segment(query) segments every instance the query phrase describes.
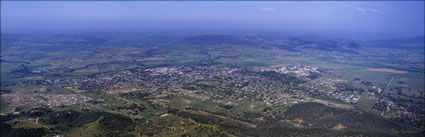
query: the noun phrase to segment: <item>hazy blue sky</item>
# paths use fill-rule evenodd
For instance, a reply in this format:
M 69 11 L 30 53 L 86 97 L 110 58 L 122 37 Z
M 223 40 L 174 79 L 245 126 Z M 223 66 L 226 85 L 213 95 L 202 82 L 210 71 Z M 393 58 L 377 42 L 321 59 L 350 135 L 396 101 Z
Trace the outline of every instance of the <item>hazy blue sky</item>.
M 376 2 L 371 1 L 353 2 L 344 1 L 340 2 L 328 1 L 319 1 L 313 2 L 303 1 L 299 2 L 289 1 L 247 2 L 249 1 L 225 2 L 187 2 L 183 1 L 167 2 L 154 2 L 132 1 L 121 2 L 111 1 L 99 1 L 85 2 L 81 1 L 31 2 L 9 2 L 1 1 L 1 28 L 8 28 L 56 29 L 145 29 L 149 28 L 176 29 L 268 29 L 283 30 L 288 29 L 295 30 L 299 29 L 306 30 L 312 29 L 319 30 L 346 31 L 373 32 L 397 33 L 409 35 L 424 35 L 424 1 L 410 2 L 393 1 L 393 2 Z

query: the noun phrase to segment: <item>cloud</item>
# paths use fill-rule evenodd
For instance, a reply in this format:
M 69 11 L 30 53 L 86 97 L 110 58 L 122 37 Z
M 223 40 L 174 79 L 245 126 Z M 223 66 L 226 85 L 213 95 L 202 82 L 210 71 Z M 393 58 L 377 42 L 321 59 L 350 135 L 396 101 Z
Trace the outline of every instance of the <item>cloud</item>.
M 266 12 L 275 12 L 277 10 L 273 8 L 268 7 L 270 8 L 261 8 L 261 11 Z
M 379 10 L 372 8 L 356 8 L 356 12 L 357 11 L 364 15 L 368 15 L 379 14 L 383 14 L 383 12 Z

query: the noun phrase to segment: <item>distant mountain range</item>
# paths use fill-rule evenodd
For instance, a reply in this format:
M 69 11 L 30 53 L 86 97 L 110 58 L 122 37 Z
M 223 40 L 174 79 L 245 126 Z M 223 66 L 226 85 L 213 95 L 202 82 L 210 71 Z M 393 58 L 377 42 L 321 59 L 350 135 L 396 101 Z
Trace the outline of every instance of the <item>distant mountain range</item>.
M 328 51 L 332 51 L 355 54 L 360 54 L 356 51 L 364 46 L 369 46 L 379 48 L 386 48 L 409 49 L 424 49 L 425 45 L 425 38 L 422 36 L 405 38 L 378 40 L 362 42 L 355 41 L 349 40 L 331 40 L 324 38 L 314 38 L 314 39 L 299 37 L 281 37 L 259 36 L 247 36 L 225 35 L 210 34 L 206 35 L 201 35 L 186 37 L 180 40 L 181 42 L 190 44 L 203 46 L 208 45 L 212 45 L 229 44 L 236 45 L 257 46 L 263 48 L 277 48 L 286 50 L 294 52 L 298 52 L 304 49 L 317 50 Z
M 407 49 L 405 48 L 412 49 L 424 49 L 425 45 L 425 36 L 419 36 L 417 37 L 399 38 L 395 39 L 381 40 L 371 41 L 373 42 L 375 47 L 388 48 L 402 48 Z
M 200 35 L 196 36 L 188 37 L 181 39 L 181 42 L 190 44 L 203 46 L 208 45 L 216 45 L 225 44 L 238 45 L 253 46 L 257 46 L 261 48 L 277 48 L 286 50 L 294 52 L 298 52 L 304 49 L 328 51 L 345 52 L 345 53 L 360 54 L 354 50 L 361 48 L 356 42 L 350 41 L 338 41 L 323 39 L 314 39 L 314 40 L 299 38 L 290 38 L 284 37 L 280 38 L 276 37 L 260 36 L 246 36 L 224 35 L 214 35 L 210 34 L 208 35 Z

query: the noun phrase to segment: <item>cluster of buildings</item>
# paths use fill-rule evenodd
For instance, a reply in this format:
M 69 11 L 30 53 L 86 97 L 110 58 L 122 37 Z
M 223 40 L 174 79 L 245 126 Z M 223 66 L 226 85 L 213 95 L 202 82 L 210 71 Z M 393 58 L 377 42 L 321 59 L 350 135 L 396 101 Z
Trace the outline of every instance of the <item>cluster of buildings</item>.
M 10 103 L 16 106 L 27 105 L 43 105 L 54 106 L 71 105 L 89 101 L 93 99 L 90 98 L 79 94 L 61 95 L 57 95 L 37 94 L 5 94 L 1 96 L 5 99 L 5 101 Z
M 276 68 L 263 69 L 260 71 L 274 71 L 279 73 L 288 74 L 295 74 L 296 76 L 303 77 L 307 77 L 314 74 L 318 74 L 322 73 L 320 72 L 318 67 L 303 66 L 299 65 L 294 65 L 292 66 L 287 66 Z

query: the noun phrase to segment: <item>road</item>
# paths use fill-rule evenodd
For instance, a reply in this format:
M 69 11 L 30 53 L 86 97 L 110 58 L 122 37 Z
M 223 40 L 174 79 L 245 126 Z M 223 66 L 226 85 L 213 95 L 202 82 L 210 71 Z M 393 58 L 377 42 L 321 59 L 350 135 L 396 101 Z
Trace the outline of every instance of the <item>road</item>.
M 378 101 L 378 102 L 382 102 L 381 101 L 384 97 L 385 90 L 391 83 L 395 77 L 396 76 L 392 76 L 392 78 L 391 78 L 383 89 Z M 384 108 L 382 112 L 381 111 L 381 116 L 384 116 L 385 112 L 390 109 L 391 104 L 388 104 L 385 110 Z
M 386 85 L 382 90 L 382 92 L 379 98 L 378 102 L 382 102 L 380 101 L 382 100 L 384 96 L 385 90 L 391 83 L 395 77 L 396 76 L 392 76 L 392 78 L 388 81 Z

